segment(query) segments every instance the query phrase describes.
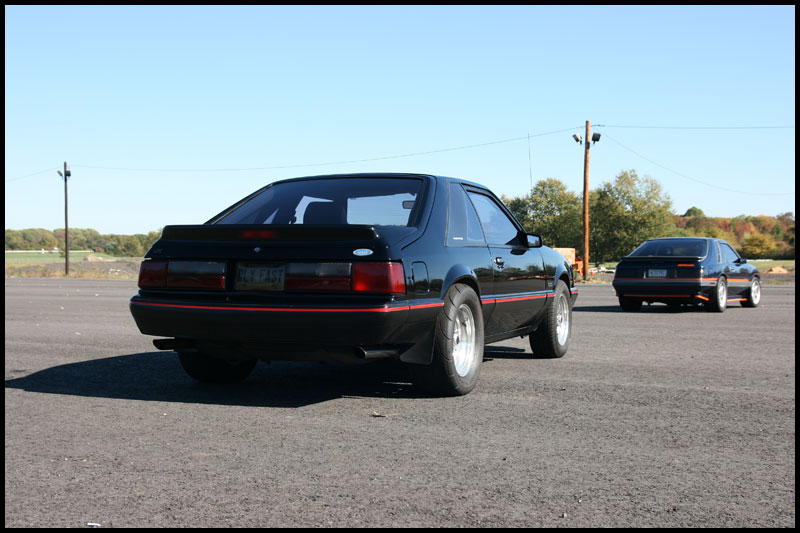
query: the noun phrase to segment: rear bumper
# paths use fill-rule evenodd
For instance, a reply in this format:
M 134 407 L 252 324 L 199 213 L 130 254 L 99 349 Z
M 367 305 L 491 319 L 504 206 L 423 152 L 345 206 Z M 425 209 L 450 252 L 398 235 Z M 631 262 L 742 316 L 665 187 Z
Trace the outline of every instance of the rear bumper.
M 658 302 L 701 303 L 709 301 L 716 287 L 716 280 L 663 280 L 644 279 L 640 280 L 628 280 L 622 281 L 614 280 L 612 284 L 618 297 Z
M 323 350 L 352 352 L 359 347 L 397 347 L 400 352 L 408 352 L 407 358 L 417 358 L 411 348 L 432 338 L 437 315 L 443 305 L 442 301 L 420 300 L 387 303 L 380 305 L 279 305 L 208 303 L 144 298 L 137 295 L 130 300 L 130 311 L 140 331 L 147 335 L 204 341 L 235 346 L 261 347 L 265 358 L 271 358 L 269 353 L 276 350 L 286 353 Z

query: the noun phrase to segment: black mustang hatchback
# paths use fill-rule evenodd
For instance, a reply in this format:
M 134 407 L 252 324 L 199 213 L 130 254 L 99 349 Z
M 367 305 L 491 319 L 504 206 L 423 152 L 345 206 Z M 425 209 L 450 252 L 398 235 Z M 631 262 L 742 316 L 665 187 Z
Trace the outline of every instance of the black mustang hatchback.
M 660 302 L 675 307 L 685 304 L 703 305 L 709 311 L 724 312 L 730 302 L 740 302 L 743 307 L 757 307 L 761 299 L 761 283 L 759 270 L 741 257 L 725 240 L 713 238 L 675 237 L 648 240 L 622 259 L 616 268 L 613 284 L 623 311 L 638 311 L 644 302 Z
M 485 187 L 457 179 L 417 174 L 360 174 L 309 177 L 280 181 L 260 189 L 201 225 L 166 226 L 141 265 L 138 291 L 129 306 L 141 333 L 165 338 L 154 340 L 155 347 L 176 351 L 187 374 L 203 382 L 235 382 L 246 378 L 258 360 L 321 360 L 350 362 L 391 357 L 409 364 L 415 385 L 432 394 L 459 395 L 471 392 L 478 380 L 485 344 L 528 334 L 535 355 L 560 358 L 567 352 L 572 324 L 572 307 L 577 296 L 571 267 L 564 257 L 525 232 L 501 201 Z

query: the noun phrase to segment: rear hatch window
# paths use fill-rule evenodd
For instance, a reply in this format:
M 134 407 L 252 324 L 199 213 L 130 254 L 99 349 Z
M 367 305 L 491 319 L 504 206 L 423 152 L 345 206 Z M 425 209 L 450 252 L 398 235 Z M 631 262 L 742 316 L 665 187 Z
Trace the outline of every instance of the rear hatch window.
M 707 253 L 708 241 L 699 239 L 666 239 L 662 240 L 654 240 L 645 242 L 630 254 L 629 257 L 646 257 L 650 256 L 659 257 L 705 257 Z
M 282 225 L 360 225 L 383 226 L 412 226 L 417 209 L 422 180 L 414 178 L 346 178 L 326 178 L 281 182 L 267 188 L 236 206 L 216 220 L 215 224 Z

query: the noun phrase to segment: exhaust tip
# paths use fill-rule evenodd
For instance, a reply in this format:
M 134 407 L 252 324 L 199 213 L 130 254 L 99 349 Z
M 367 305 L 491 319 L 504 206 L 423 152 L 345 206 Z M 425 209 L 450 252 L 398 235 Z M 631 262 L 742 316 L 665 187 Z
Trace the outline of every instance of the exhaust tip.
M 398 358 L 400 354 L 399 350 L 395 348 L 390 348 L 388 347 L 384 348 L 380 347 L 376 348 L 366 348 L 362 346 L 355 347 L 355 354 L 357 358 L 364 360 L 370 360 L 383 359 Z

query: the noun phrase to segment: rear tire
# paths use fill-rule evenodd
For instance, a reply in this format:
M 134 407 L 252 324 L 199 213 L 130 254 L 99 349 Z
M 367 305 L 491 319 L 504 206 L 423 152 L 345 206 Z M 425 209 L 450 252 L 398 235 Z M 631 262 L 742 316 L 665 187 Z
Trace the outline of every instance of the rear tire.
M 727 283 L 725 278 L 721 276 L 718 280 L 713 294 L 709 302 L 706 306 L 708 311 L 721 313 L 725 311 L 727 307 Z
M 743 307 L 753 308 L 757 307 L 760 303 L 761 299 L 761 283 L 759 278 L 754 278 L 750 288 L 748 291 L 746 299 L 742 303 Z
M 529 342 L 534 355 L 541 357 L 554 358 L 561 358 L 567 353 L 571 334 L 572 318 L 572 310 L 569 290 L 563 281 L 558 281 L 555 290 L 555 297 L 548 305 L 542 322 L 537 329 L 529 335 Z
M 223 359 L 213 357 L 202 352 L 194 351 L 179 351 L 178 354 L 181 365 L 189 376 L 198 381 L 205 383 L 227 384 L 240 382 L 247 378 L 257 363 L 256 359 L 234 362 L 230 362 Z
M 642 306 L 642 300 L 639 300 L 622 297 L 619 297 L 619 303 L 620 307 L 623 311 L 630 312 L 635 312 L 640 310 Z
M 450 289 L 445 297 L 445 302 L 436 323 L 433 359 L 430 365 L 411 365 L 412 380 L 415 386 L 424 392 L 439 396 L 456 396 L 468 394 L 477 385 L 484 353 L 484 328 L 481 303 L 475 291 L 467 285 L 455 284 Z

